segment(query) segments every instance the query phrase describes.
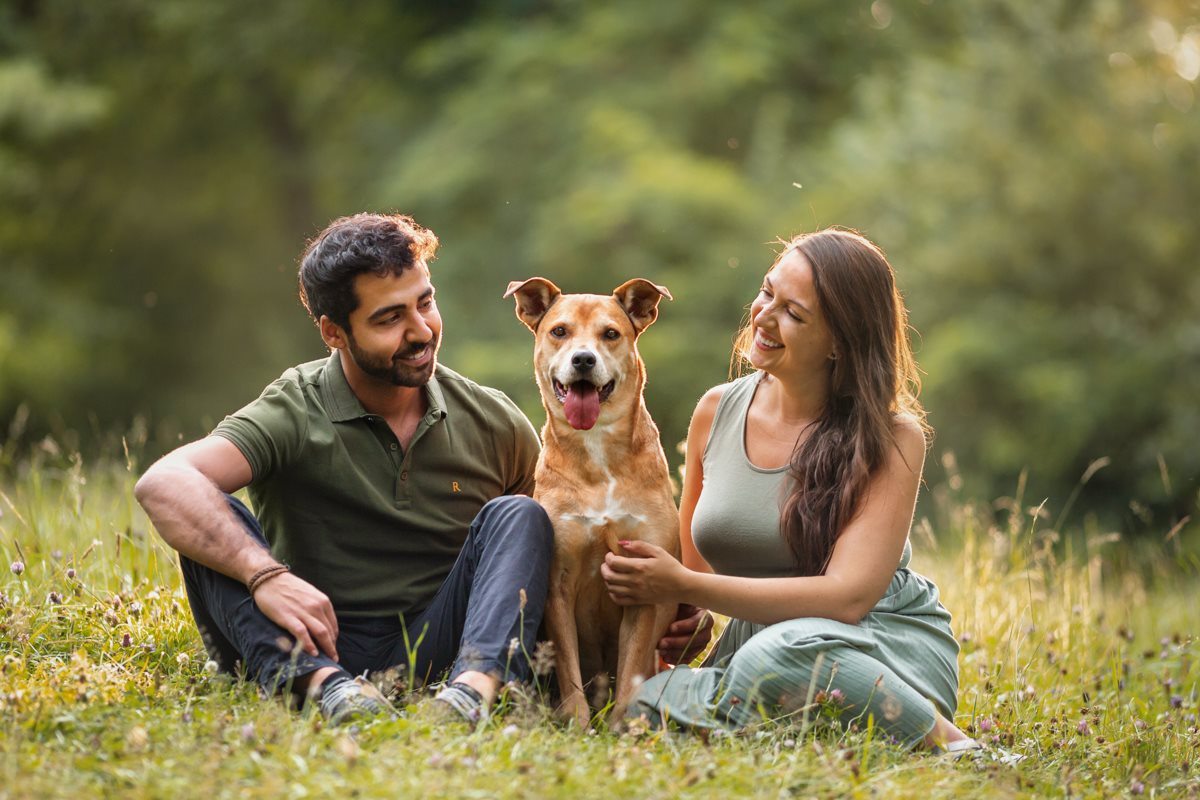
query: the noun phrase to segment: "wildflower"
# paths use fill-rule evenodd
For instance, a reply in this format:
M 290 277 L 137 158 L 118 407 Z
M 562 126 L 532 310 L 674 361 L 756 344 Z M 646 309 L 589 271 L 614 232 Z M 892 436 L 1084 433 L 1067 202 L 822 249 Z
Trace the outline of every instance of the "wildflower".
M 47 597 L 48 602 L 53 605 L 61 605 L 63 601 L 63 597 L 59 592 L 55 591 L 51 591 Z
M 77 574 L 75 568 L 69 568 L 66 572 L 66 577 L 70 580 L 74 580 Z
M 219 670 L 219 664 L 214 660 L 209 660 L 205 662 L 203 669 L 206 674 L 215 675 Z
M 1135 779 L 1130 786 L 1130 793 L 1134 795 L 1139 795 L 1143 794 L 1145 789 L 1144 784 L 1140 781 Z
M 128 733 L 126 737 L 126 741 L 131 750 L 138 751 L 145 749 L 149 741 L 148 733 L 144 727 L 140 726 L 134 726 Z
M 15 560 L 11 565 L 10 569 L 13 574 L 19 576 L 25 571 L 25 565 L 19 560 Z
M 122 642 L 122 647 L 128 648 L 133 645 L 133 641 L 131 635 L 127 632 L 123 635 Z
M 845 699 L 845 696 L 843 691 L 839 689 L 833 689 L 829 694 L 829 698 L 835 705 L 842 705 Z
M 977 724 L 977 729 L 983 733 L 987 733 L 993 730 L 995 726 L 994 721 L 988 717 L 982 717 Z
M 1086 720 L 1080 720 L 1077 726 L 1077 732 L 1082 735 L 1088 735 L 1091 731 L 1090 727 Z
M 516 654 L 520 646 L 520 641 L 517 637 L 513 637 L 510 641 L 507 650 L 507 654 L 510 659 Z
M 242 739 L 247 742 L 253 741 L 255 737 L 255 729 L 253 723 L 246 723 L 241 727 L 240 734 Z
M 1170 706 L 1177 709 L 1182 707 L 1183 703 L 1183 697 L 1179 694 L 1172 694 L 1170 698 Z
M 142 604 L 138 602 L 130 603 L 128 610 L 130 615 L 136 617 L 140 616 L 142 609 Z
M 189 653 L 184 652 L 180 652 L 176 657 L 176 661 L 179 666 L 185 666 L 189 663 L 190 659 Z
M 519 733 L 519 728 L 514 724 L 510 724 L 501 730 L 501 734 L 506 737 L 510 737 L 515 735 Z

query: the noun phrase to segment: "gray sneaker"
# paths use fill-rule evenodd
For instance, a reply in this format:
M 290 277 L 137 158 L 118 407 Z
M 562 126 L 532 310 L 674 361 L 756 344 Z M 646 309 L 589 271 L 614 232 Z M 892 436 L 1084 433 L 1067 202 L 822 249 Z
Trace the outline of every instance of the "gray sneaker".
M 361 677 L 353 678 L 347 675 L 337 675 L 330 678 L 322 684 L 319 705 L 320 712 L 331 725 L 339 725 L 345 722 L 363 720 L 378 717 L 397 718 L 396 712 L 384 695 L 372 684 Z

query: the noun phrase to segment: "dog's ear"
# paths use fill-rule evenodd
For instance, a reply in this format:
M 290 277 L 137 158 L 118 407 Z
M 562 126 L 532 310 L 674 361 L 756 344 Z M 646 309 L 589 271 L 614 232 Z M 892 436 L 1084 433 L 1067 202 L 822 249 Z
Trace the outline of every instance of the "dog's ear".
M 553 282 L 543 278 L 535 277 L 526 280 L 510 282 L 503 297 L 516 296 L 516 315 L 531 331 L 535 331 L 541 319 L 562 293 Z
M 658 314 L 658 304 L 662 298 L 673 299 L 666 287 L 657 285 L 645 279 L 637 278 L 628 281 L 614 290 L 613 295 L 628 316 L 638 334 L 654 322 Z

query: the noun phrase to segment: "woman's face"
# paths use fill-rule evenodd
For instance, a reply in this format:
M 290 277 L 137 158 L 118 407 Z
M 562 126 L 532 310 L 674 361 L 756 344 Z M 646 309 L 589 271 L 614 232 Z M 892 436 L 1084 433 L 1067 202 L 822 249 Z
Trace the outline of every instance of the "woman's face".
M 828 377 L 830 358 L 834 353 L 834 340 L 818 303 L 810 262 L 794 247 L 780 259 L 765 277 L 759 293 L 751 305 L 751 327 L 753 335 L 749 357 L 752 366 L 778 378 L 810 380 L 817 376 Z

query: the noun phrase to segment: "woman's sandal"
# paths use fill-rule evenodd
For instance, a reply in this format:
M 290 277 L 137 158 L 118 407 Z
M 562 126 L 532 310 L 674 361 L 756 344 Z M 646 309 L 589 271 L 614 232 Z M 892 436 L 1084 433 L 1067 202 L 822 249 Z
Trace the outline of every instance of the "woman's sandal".
M 966 759 L 979 764 L 995 763 L 1007 766 L 1014 766 L 1024 760 L 1026 756 L 985 744 L 970 738 L 953 741 L 934 749 L 934 753 L 948 759 L 956 761 Z

